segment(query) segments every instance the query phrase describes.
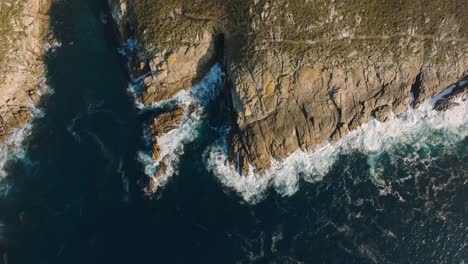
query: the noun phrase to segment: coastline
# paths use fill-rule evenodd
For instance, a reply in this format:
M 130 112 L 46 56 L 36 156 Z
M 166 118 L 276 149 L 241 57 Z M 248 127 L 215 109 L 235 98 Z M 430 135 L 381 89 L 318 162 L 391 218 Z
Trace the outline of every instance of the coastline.
M 204 153 L 206 167 L 215 174 L 220 182 L 229 189 L 235 192 L 245 201 L 250 204 L 256 204 L 266 199 L 269 190 L 273 190 L 282 197 L 290 197 L 299 191 L 302 182 L 317 183 L 330 176 L 334 166 L 338 163 L 341 156 L 357 154 L 361 153 L 367 156 L 366 162 L 369 175 L 373 177 L 376 185 L 381 187 L 383 192 L 387 189 L 386 183 L 382 183 L 382 159 L 388 156 L 392 160 L 403 159 L 405 166 L 419 159 L 430 164 L 431 160 L 430 150 L 435 146 L 439 147 L 443 151 L 449 150 L 454 144 L 462 142 L 468 134 L 466 128 L 468 124 L 467 114 L 468 104 L 466 93 L 466 81 L 462 81 L 448 87 L 438 94 L 429 98 L 418 107 L 409 109 L 401 115 L 391 117 L 387 120 L 383 121 L 373 118 L 348 133 L 338 140 L 326 142 L 309 151 L 300 149 L 288 154 L 286 158 L 279 160 L 271 159 L 272 166 L 267 171 L 259 172 L 251 164 L 245 173 L 240 170 L 239 164 L 232 163 L 228 152 L 229 142 L 225 139 L 230 130 L 221 131 L 219 140 L 211 145 Z M 451 92 L 458 87 L 465 89 L 461 92 Z M 437 106 L 448 106 L 441 109 Z
M 45 69 L 43 62 L 43 56 L 46 51 L 45 46 L 49 23 L 48 13 L 52 0 L 31 0 L 21 1 L 14 12 L 5 8 L 9 1 L 10 7 L 19 1 L 9 0 L 3 0 L 2 16 L 7 19 L 3 22 L 3 30 L 10 30 L 8 35 L 6 34 L 0 40 L 4 46 L 4 56 L 0 58 L 0 78 L 3 82 L 0 82 L 0 143 L 5 143 L 10 136 L 14 134 L 16 130 L 22 128 L 32 120 L 36 106 L 39 102 L 41 96 L 46 92 L 44 75 Z
M 29 0 L 22 2 L 20 6 L 16 6 L 18 12 L 8 16 L 4 15 L 9 11 L 6 7 L 6 3 L 17 2 L 17 0 L 3 0 L 0 15 L 9 19 L 1 21 L 0 27 L 3 26 L 0 31 L 13 30 L 0 36 L 0 42 L 3 52 L 0 57 L 0 104 L 0 180 L 6 177 L 5 165 L 12 159 L 24 158 L 26 153 L 22 142 L 31 132 L 32 127 L 31 123 L 34 118 L 43 114 L 41 110 L 36 107 L 44 94 L 52 92 L 47 87 L 46 83 L 43 56 L 51 46 L 46 46 L 49 21 L 48 14 L 52 0 Z M 1 184 L 0 189 L 0 195 L 7 194 L 10 188 L 9 184 Z
M 130 75 L 141 78 L 138 99 L 144 105 L 153 105 L 172 97 L 178 91 L 188 88 L 199 80 L 194 65 L 204 65 L 205 61 L 222 57 L 228 80 L 228 95 L 231 106 L 231 133 L 227 135 L 229 161 L 238 165 L 243 175 L 252 167 L 261 174 L 273 166 L 271 160 L 283 160 L 296 151 L 310 151 L 329 141 L 336 142 L 373 118 L 385 122 L 395 115 L 401 116 L 452 84 L 466 79 L 466 51 L 463 44 L 464 29 L 456 18 L 448 19 L 438 24 L 429 24 L 430 18 L 424 22 L 403 23 L 400 19 L 388 18 L 393 22 L 415 27 L 430 34 L 421 39 L 418 31 L 406 34 L 402 27 L 390 34 L 384 30 L 376 35 L 361 37 L 360 32 L 372 21 L 372 15 L 367 14 L 365 23 L 358 23 L 350 30 L 344 21 L 354 18 L 343 9 L 338 17 L 331 4 L 330 18 L 322 22 L 331 27 L 339 39 L 350 38 L 334 47 L 322 49 L 302 46 L 301 42 L 278 41 L 282 47 L 266 43 L 271 24 L 276 25 L 275 14 L 282 11 L 279 4 L 275 8 L 253 4 L 256 8 L 265 9 L 261 14 L 272 12 L 267 16 L 257 17 L 259 12 L 254 12 L 250 15 L 254 22 L 243 31 L 220 27 L 215 31 L 210 23 L 200 25 L 198 21 L 186 20 L 194 13 L 205 14 L 210 9 L 191 9 L 192 5 L 174 2 L 156 15 L 147 10 L 159 6 L 143 0 L 134 3 L 123 0 L 109 0 L 113 16 L 122 39 L 129 38 L 128 31 L 134 31 L 132 42 L 134 48 L 129 65 Z M 235 56 L 236 44 L 232 36 L 244 32 L 249 32 L 257 42 L 242 41 L 248 46 L 243 55 L 251 55 L 240 60 Z M 182 34 L 186 27 L 199 30 L 196 36 Z M 311 40 L 320 41 L 323 32 L 317 31 Z M 387 36 L 397 36 L 401 44 L 395 45 Z M 298 56 L 296 44 L 305 49 L 304 56 Z M 341 48 L 341 53 L 329 53 L 335 48 Z M 345 35 L 339 33 L 340 29 L 353 32 Z M 431 47 L 432 55 L 428 57 L 427 44 Z M 217 35 L 222 36 L 223 42 L 216 42 Z M 451 17 L 455 11 L 447 9 L 447 14 Z M 281 35 L 283 31 L 278 29 L 279 39 L 286 39 Z M 282 26 L 288 25 L 289 21 L 282 21 Z M 173 32 L 181 32 L 176 37 Z M 299 19 L 302 14 L 296 12 Z M 443 29 L 449 33 L 442 34 Z

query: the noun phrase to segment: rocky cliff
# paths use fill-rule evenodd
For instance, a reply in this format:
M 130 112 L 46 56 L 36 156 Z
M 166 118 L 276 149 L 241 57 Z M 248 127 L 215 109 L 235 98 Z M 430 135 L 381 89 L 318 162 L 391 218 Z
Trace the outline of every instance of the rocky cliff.
M 261 0 L 195 1 L 121 0 L 117 6 L 124 6 L 129 15 L 125 19 L 133 30 L 139 50 L 133 72 L 145 73 L 145 84 L 141 97 L 145 104 L 167 99 L 200 78 L 216 58 L 216 36 L 223 35 L 225 40 L 223 48 L 228 77 L 231 83 L 229 94 L 233 110 L 233 128 L 229 140 L 229 154 L 244 172 L 251 163 L 260 174 L 269 168 L 271 159 L 281 160 L 296 149 L 311 150 L 329 140 L 337 140 L 373 117 L 381 121 L 401 114 L 411 107 L 417 107 L 428 98 L 468 76 L 468 6 L 460 0 L 398 1 L 371 0 L 367 1 L 310 0 Z
M 395 115 L 399 115 L 468 75 L 467 31 L 466 20 L 460 12 L 467 9 L 455 1 L 429 1 L 425 7 L 421 1 L 403 1 L 398 2 L 376 1 L 359 2 L 349 1 L 318 1 L 323 3 L 303 1 L 299 10 L 294 5 L 300 1 L 265 1 L 252 6 L 258 10 L 253 12 L 251 25 L 248 29 L 255 37 L 250 40 L 256 61 L 232 66 L 230 75 L 234 83 L 232 91 L 238 129 L 232 134 L 231 156 L 239 152 L 239 162 L 244 170 L 249 162 L 261 171 L 269 167 L 271 158 L 280 160 L 297 149 L 312 150 L 318 145 L 328 140 L 336 140 L 367 121 L 373 116 L 382 122 Z M 305 10 L 318 9 L 322 11 L 310 16 L 310 20 L 302 20 Z
M 3 142 L 14 129 L 21 127 L 27 123 L 32 118 L 32 109 L 39 99 L 41 76 L 44 72 L 42 60 L 42 56 L 44 52 L 44 39 L 47 32 L 48 22 L 48 12 L 50 5 L 50 0 L 0 0 L 0 142 Z

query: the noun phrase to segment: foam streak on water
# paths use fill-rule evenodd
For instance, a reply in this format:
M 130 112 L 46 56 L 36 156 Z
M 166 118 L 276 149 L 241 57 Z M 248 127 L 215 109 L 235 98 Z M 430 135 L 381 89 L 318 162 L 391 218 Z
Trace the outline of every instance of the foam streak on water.
M 179 162 L 179 158 L 183 153 L 184 145 L 194 140 L 198 135 L 198 131 L 202 123 L 202 118 L 204 114 L 204 107 L 219 95 L 224 82 L 224 75 L 221 69 L 221 66 L 217 64 L 211 70 L 199 83 L 195 85 L 188 91 L 181 91 L 172 98 L 166 101 L 157 102 L 150 106 L 143 106 L 142 110 L 155 109 L 161 108 L 169 105 L 178 105 L 184 108 L 184 116 L 178 127 L 161 136 L 158 140 L 160 148 L 160 159 L 153 160 L 149 151 L 140 151 L 138 155 L 139 160 L 145 166 L 145 172 L 149 177 L 153 177 L 159 166 L 164 162 L 168 166 L 164 174 L 156 178 L 152 178 L 156 184 L 154 189 L 148 191 L 155 192 L 160 187 L 164 185 L 173 174 L 177 172 L 177 166 Z M 150 134 L 146 133 L 145 138 L 150 142 Z
M 247 175 L 240 175 L 234 165 L 228 161 L 225 140 L 221 140 L 209 148 L 205 154 L 207 167 L 215 174 L 224 185 L 237 191 L 247 202 L 254 203 L 261 201 L 265 196 L 266 191 L 271 187 L 284 196 L 291 196 L 299 189 L 299 182 L 301 178 L 308 182 L 320 181 L 329 171 L 341 154 L 350 154 L 356 151 L 367 154 L 370 170 L 374 183 L 382 189 L 384 195 L 387 187 L 384 181 L 380 177 L 379 160 L 383 154 L 394 156 L 403 154 L 397 150 L 403 146 L 412 146 L 412 153 L 406 153 L 404 158 L 410 162 L 410 159 L 431 159 L 430 155 L 423 154 L 430 152 L 431 146 L 436 145 L 448 146 L 461 140 L 468 135 L 468 104 L 464 101 L 458 106 L 443 112 L 432 110 L 436 99 L 432 98 L 419 108 L 410 110 L 403 116 L 382 123 L 374 119 L 352 132 L 335 144 L 326 143 L 312 152 L 297 150 L 282 161 L 272 160 L 272 167 L 263 175 L 256 174 L 254 168 L 250 167 Z

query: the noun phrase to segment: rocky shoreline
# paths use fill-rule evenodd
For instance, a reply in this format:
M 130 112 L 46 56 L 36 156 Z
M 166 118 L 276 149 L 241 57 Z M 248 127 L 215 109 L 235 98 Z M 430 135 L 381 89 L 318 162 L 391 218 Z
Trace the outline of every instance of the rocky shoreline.
M 2 50 L 0 57 L 0 140 L 1 144 L 17 129 L 22 127 L 31 121 L 34 107 L 39 102 L 41 94 L 45 92 L 45 84 L 42 77 L 44 74 L 43 56 L 45 52 L 45 40 L 49 24 L 48 12 L 51 4 L 51 0 L 4 0 L 0 2 L 1 6 L 0 13 L 2 20 L 0 24 L 2 35 L 0 38 L 0 43 Z
M 435 4 L 434 9 L 418 7 L 418 2 L 406 1 L 408 14 L 407 21 L 391 12 L 401 12 L 400 5 L 377 0 L 377 6 L 368 6 L 358 1 L 343 3 L 322 0 L 313 7 L 309 1 L 258 0 L 239 3 L 233 0 L 225 2 L 215 1 L 198 2 L 168 1 L 163 5 L 158 1 L 145 1 L 108 0 L 122 38 L 133 37 L 137 47 L 131 65 L 133 78 L 143 78 L 143 88 L 139 99 L 146 105 L 169 99 L 180 90 L 188 89 L 202 77 L 215 61 L 223 57 L 229 82 L 227 97 L 232 105 L 232 128 L 228 140 L 228 154 L 233 164 L 239 164 L 240 172 L 246 172 L 251 164 L 260 175 L 270 168 L 272 160 L 281 160 L 297 150 L 310 151 L 327 141 L 337 141 L 351 131 L 366 123 L 373 117 L 382 122 L 405 113 L 409 108 L 415 108 L 453 84 L 468 78 L 468 28 L 464 20 L 463 7 L 458 0 L 445 0 L 443 6 L 432 0 L 427 5 Z M 459 85 L 454 90 L 458 96 L 445 96 L 446 103 L 439 103 L 436 108 L 442 110 L 450 105 L 449 100 L 456 98 L 466 100 L 466 85 Z M 221 36 L 226 42 L 215 41 Z
M 220 61 L 218 47 L 218 37 L 205 30 L 200 30 L 193 39 L 181 39 L 180 42 L 185 44 L 172 48 L 158 47 L 153 49 L 142 45 L 141 39 L 136 36 L 134 27 L 136 23 L 126 0 L 108 0 L 110 10 L 115 22 L 115 27 L 122 45 L 127 45 L 130 40 L 132 47 L 128 50 L 129 68 L 130 77 L 134 83 L 141 87 L 136 99 L 145 107 L 149 107 L 155 104 L 170 100 L 178 93 L 182 91 L 187 91 L 204 77 L 216 63 Z M 159 164 L 149 184 L 149 189 L 155 189 L 157 185 L 157 178 L 165 174 L 168 166 L 166 157 L 161 157 L 160 148 L 158 142 L 160 137 L 179 127 L 183 117 L 198 106 L 183 107 L 175 105 L 156 113 L 151 113 L 145 122 L 149 128 L 148 132 L 151 139 L 151 157 L 155 163 Z M 181 10 L 175 10 L 165 18 L 169 18 L 177 28 L 176 16 L 182 16 Z

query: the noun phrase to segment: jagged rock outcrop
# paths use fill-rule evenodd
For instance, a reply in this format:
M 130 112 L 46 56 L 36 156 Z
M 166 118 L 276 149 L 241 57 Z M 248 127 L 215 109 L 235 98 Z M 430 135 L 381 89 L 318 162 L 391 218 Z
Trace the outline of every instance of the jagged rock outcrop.
M 185 115 L 186 110 L 182 107 L 178 106 L 174 106 L 165 111 L 152 116 L 147 122 L 149 129 L 149 135 L 151 139 L 151 144 L 152 160 L 157 163 L 157 167 L 154 173 L 150 179 L 149 186 L 150 190 L 155 190 L 157 187 L 157 179 L 162 176 L 166 174 L 171 161 L 170 157 L 173 153 L 162 150 L 159 141 L 161 137 L 168 133 L 172 130 L 177 129 L 180 125 Z
M 208 35 L 224 34 L 227 75 L 231 83 L 229 95 L 232 103 L 234 124 L 229 139 L 229 155 L 244 172 L 251 163 L 260 173 L 268 169 L 272 158 L 280 160 L 297 149 L 310 150 L 329 140 L 337 140 L 373 117 L 381 121 L 403 113 L 410 107 L 417 107 L 428 98 L 468 76 L 468 32 L 467 5 L 461 0 L 396 1 L 374 0 L 370 1 L 306 0 L 267 0 L 189 1 L 175 0 L 167 1 L 127 0 L 137 40 L 151 54 L 138 69 L 147 68 L 150 74 L 146 77 L 143 98 L 146 104 L 167 98 L 194 80 L 192 64 L 202 61 L 206 56 L 196 54 L 185 56 L 188 42 L 195 47 L 209 42 Z M 182 65 L 172 58 L 172 54 L 183 58 Z M 202 45 L 203 52 L 217 49 Z
M 42 60 L 42 56 L 44 52 L 44 38 L 47 32 L 48 22 L 48 12 L 50 5 L 50 0 L 2 0 L 0 3 L 0 45 L 0 142 L 4 142 L 7 137 L 12 133 L 14 129 L 24 126 L 31 119 L 33 106 L 38 102 L 40 94 L 39 87 L 41 80 L 41 76 L 44 72 Z
M 170 131 L 178 127 L 184 115 L 184 108 L 177 106 L 165 112 L 158 114 L 150 119 L 148 123 L 150 130 L 150 134 L 152 141 L 151 143 L 152 147 L 152 156 L 153 160 L 159 160 L 161 157 L 161 150 L 158 141 L 159 138 Z

